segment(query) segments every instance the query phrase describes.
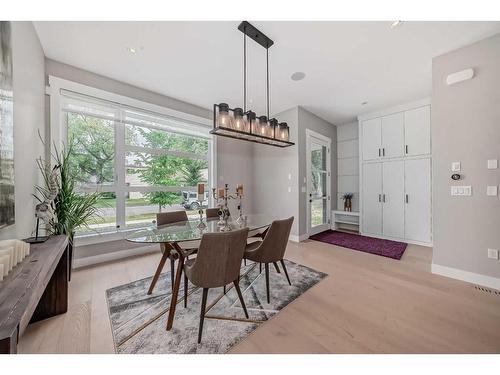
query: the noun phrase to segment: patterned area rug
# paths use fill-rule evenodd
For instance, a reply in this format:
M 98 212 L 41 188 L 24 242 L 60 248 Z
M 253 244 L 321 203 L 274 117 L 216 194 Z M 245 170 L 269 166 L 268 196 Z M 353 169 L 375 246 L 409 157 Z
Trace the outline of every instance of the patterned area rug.
M 394 259 L 400 260 L 408 244 L 395 241 L 381 239 L 331 230 L 325 231 L 309 237 L 310 239 L 336 245 L 347 248 L 361 251 Z
M 246 319 L 234 287 L 228 285 L 225 295 L 222 288 L 210 289 L 207 302 L 207 312 L 204 324 L 202 343 L 198 344 L 197 339 L 202 290 L 189 284 L 188 307 L 184 309 L 183 298 L 184 292 L 181 284 L 173 329 L 166 332 L 166 324 L 171 294 L 170 272 L 163 272 L 152 295 L 147 294 L 152 277 L 109 289 L 106 293 L 115 348 L 118 353 L 224 353 L 253 331 L 263 322 L 271 318 L 287 305 L 328 275 L 302 265 L 284 260 L 293 286 L 289 285 L 283 272 L 279 273 L 270 264 L 270 283 L 271 303 L 267 304 L 264 267 L 259 273 L 259 264 L 251 263 L 242 267 L 240 285 L 250 318 Z

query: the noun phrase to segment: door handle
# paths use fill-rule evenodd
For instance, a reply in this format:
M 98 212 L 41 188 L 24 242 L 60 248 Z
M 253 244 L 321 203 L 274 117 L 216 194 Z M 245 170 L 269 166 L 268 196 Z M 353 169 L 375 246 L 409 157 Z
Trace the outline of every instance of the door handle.
M 405 201 L 408 205 L 409 201 L 409 197 L 408 194 L 405 194 Z
M 405 145 L 405 154 L 408 154 L 408 145 Z

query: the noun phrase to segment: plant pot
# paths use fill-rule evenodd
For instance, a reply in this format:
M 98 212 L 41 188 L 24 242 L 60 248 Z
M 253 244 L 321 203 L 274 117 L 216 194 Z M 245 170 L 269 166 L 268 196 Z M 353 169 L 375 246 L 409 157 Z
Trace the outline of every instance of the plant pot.
M 352 200 L 350 199 L 345 199 L 344 202 L 344 211 L 351 212 L 352 210 Z

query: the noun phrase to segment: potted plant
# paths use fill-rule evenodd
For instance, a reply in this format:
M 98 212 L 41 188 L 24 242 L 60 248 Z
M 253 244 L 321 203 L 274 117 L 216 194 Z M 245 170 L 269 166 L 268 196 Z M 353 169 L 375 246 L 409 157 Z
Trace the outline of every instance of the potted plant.
M 41 202 L 46 201 L 54 193 L 54 182 L 57 186 L 57 194 L 53 202 L 53 206 L 54 216 L 47 228 L 48 233 L 52 235 L 67 235 L 69 240 L 69 254 L 70 270 L 71 270 L 73 254 L 73 245 L 75 230 L 79 227 L 88 227 L 89 223 L 98 216 L 98 209 L 96 205 L 102 194 L 97 192 L 91 193 L 83 193 L 77 192 L 74 174 L 70 167 L 70 159 L 74 142 L 70 142 L 68 146 L 64 146 L 60 153 L 56 148 L 52 157 L 57 168 L 52 169 L 49 163 L 41 159 L 37 159 L 37 164 L 43 178 L 45 186 L 35 186 L 36 193 L 35 198 Z M 53 170 L 58 170 L 59 172 L 55 181 L 51 174 Z
M 344 211 L 352 212 L 352 203 L 353 193 L 344 193 L 342 197 L 342 198 L 344 201 Z

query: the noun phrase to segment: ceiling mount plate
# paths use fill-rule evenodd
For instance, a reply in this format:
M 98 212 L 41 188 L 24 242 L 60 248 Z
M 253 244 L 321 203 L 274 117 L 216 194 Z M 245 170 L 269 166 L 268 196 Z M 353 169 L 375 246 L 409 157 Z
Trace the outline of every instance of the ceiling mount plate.
M 238 27 L 238 29 L 250 38 L 262 46 L 267 49 L 271 47 L 275 43 L 271 39 L 264 34 L 248 22 L 243 20 Z

